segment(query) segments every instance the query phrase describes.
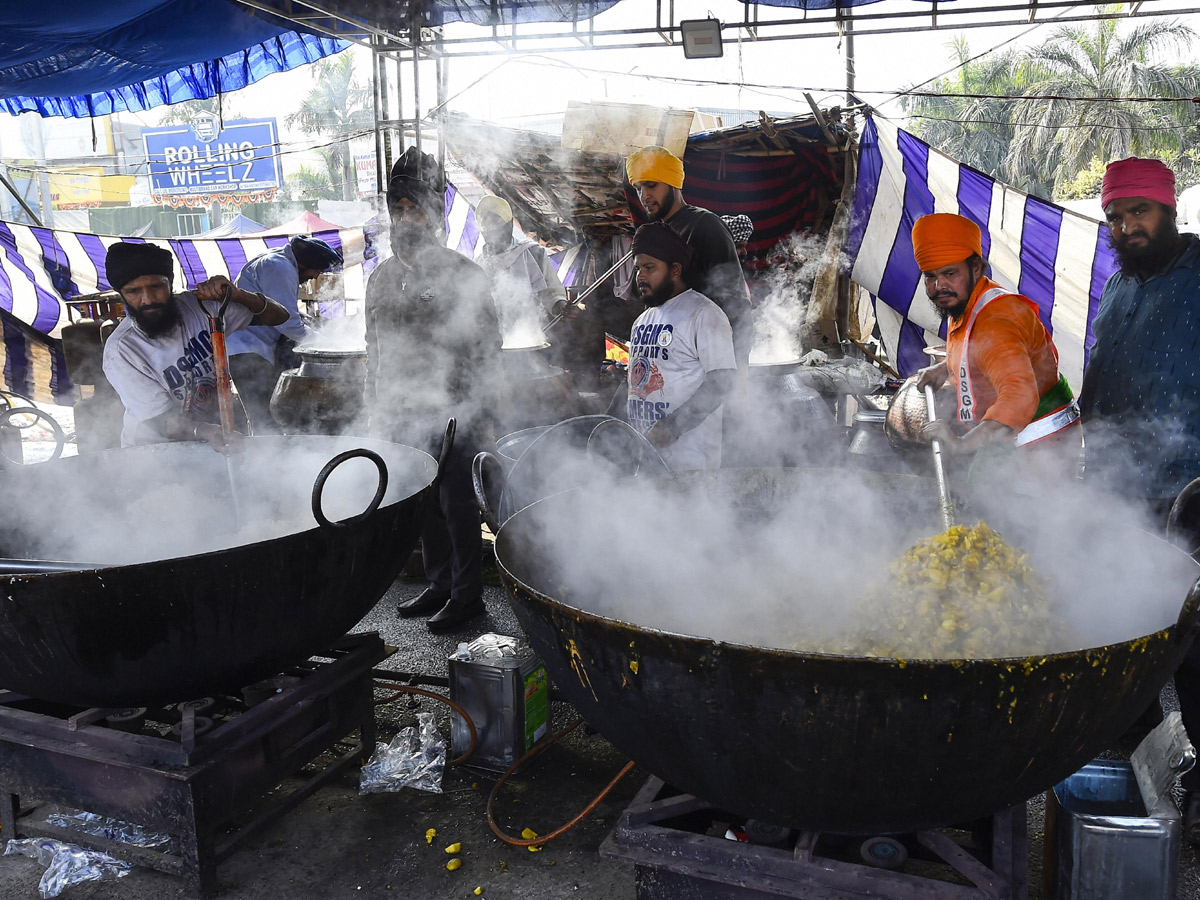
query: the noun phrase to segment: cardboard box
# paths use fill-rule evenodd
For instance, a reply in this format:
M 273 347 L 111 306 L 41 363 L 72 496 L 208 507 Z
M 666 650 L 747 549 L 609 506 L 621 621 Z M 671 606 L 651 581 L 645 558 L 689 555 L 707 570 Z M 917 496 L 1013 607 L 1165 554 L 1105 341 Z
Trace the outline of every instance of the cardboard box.
M 572 101 L 568 106 L 563 122 L 562 145 L 563 150 L 573 150 L 624 157 L 645 146 L 655 145 L 662 146 L 681 158 L 684 154 L 694 115 L 693 111 L 661 108 L 643 105 L 608 102 L 585 103 Z

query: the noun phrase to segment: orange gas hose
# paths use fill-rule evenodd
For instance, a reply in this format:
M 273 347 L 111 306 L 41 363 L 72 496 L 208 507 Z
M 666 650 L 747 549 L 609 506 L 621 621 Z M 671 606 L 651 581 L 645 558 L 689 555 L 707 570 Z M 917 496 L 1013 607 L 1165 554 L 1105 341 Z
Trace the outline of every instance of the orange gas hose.
M 599 794 L 579 813 L 565 824 L 547 834 L 530 839 L 512 837 L 504 832 L 495 821 L 494 810 L 495 801 L 501 788 L 515 770 L 556 741 L 583 723 L 584 719 L 579 719 L 529 751 L 506 770 L 494 786 L 489 796 L 487 804 L 487 816 L 489 827 L 499 839 L 512 846 L 521 847 L 541 846 L 567 832 L 589 815 L 631 770 L 636 764 L 632 761 L 628 762 Z

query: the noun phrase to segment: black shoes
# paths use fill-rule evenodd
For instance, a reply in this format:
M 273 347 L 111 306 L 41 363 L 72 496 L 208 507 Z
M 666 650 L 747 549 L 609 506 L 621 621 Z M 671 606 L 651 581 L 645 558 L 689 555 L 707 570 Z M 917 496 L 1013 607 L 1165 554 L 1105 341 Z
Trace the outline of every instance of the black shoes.
M 481 595 L 465 599 L 459 598 L 450 598 L 439 611 L 428 620 L 427 625 L 430 631 L 434 633 L 441 633 L 453 630 L 470 619 L 485 612 L 485 608 Z
M 450 598 L 449 592 L 440 590 L 431 585 L 414 598 L 400 602 L 397 606 L 397 614 L 402 618 L 409 618 L 428 615 L 442 609 Z

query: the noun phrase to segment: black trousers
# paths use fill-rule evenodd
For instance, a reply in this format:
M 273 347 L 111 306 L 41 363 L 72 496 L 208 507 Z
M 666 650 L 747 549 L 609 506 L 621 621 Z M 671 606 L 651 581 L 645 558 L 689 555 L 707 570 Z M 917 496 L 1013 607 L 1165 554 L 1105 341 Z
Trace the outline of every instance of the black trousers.
M 471 463 L 479 448 L 469 435 L 456 439 L 438 490 L 437 502 L 430 503 L 422 534 L 423 561 L 427 578 L 433 587 L 457 599 L 471 599 L 482 595 L 482 544 L 480 511 L 474 493 L 471 475 Z
M 471 465 L 475 455 L 490 442 L 481 430 L 463 426 L 460 421 L 453 447 L 434 501 L 428 504 L 421 537 L 423 562 L 427 579 L 434 588 L 457 599 L 471 599 L 482 595 L 482 555 L 481 515 L 472 484 Z M 435 421 L 408 422 L 399 427 L 386 429 L 391 440 L 424 450 L 437 459 L 440 452 L 446 419 Z

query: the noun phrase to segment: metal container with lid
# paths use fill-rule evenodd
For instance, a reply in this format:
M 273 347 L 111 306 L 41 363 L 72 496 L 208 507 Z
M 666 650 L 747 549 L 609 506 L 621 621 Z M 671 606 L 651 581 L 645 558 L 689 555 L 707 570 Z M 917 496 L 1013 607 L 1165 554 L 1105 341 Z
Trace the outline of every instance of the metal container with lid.
M 1183 819 L 1170 794 L 1177 777 L 1193 767 L 1196 754 L 1183 728 L 1180 713 L 1172 712 L 1138 747 L 1130 761 L 1095 759 L 1047 792 L 1045 895 L 1060 900 L 1171 900 L 1175 895 Z
M 503 374 L 508 388 L 503 403 L 497 412 L 504 430 L 516 430 L 554 423 L 577 414 L 579 403 L 566 372 L 548 361 L 548 354 L 551 344 L 545 341 L 528 346 L 504 346 L 501 351 Z
M 450 697 L 467 712 L 476 728 L 476 747 L 468 761 L 468 765 L 496 771 L 504 771 L 547 736 L 549 727 L 549 683 L 545 668 L 523 640 L 487 632 L 471 643 L 461 643 L 448 660 Z M 451 712 L 451 745 L 455 756 L 465 752 L 470 742 L 470 731 L 458 712 Z

